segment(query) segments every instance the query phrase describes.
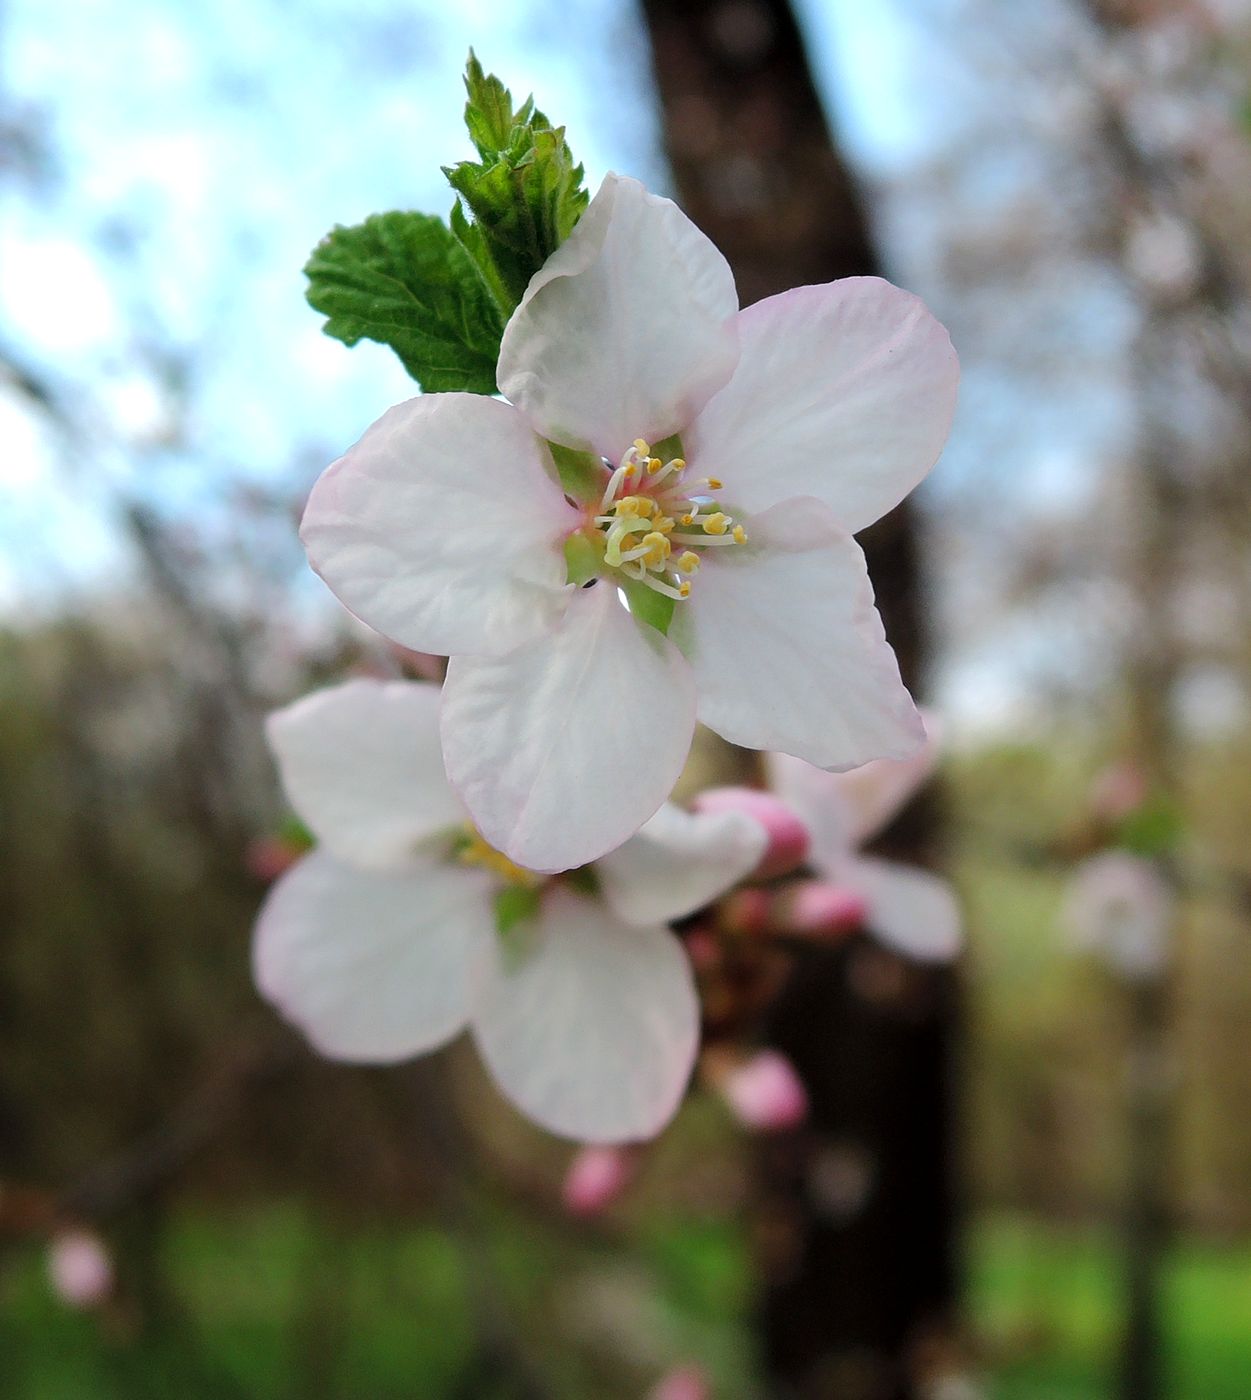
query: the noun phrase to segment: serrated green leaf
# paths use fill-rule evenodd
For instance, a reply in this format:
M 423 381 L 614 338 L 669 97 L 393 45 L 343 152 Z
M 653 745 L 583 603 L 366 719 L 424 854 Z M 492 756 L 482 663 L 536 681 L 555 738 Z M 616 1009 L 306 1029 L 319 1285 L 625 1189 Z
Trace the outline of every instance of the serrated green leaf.
M 391 346 L 422 389 L 432 392 L 458 390 L 488 394 L 496 392 L 495 369 L 503 323 L 499 307 L 469 251 L 438 217 L 414 212 L 393 212 L 370 217 L 362 225 L 335 228 L 315 250 L 306 267 L 308 302 L 328 318 L 323 330 L 350 346 L 365 338 Z
M 489 285 L 505 289 L 501 307 L 509 315 L 523 294 L 530 279 L 570 233 L 590 199 L 582 185 L 584 168 L 574 162 L 562 128 L 554 128 L 530 99 L 514 110 L 510 93 L 494 75 L 486 75 L 471 50 L 465 78 L 468 99 L 465 111 L 466 126 L 481 159 L 443 168 L 446 176 L 473 219 L 477 235 L 467 240 L 462 230 L 469 220 L 453 227 Z
M 464 115 L 465 123 L 475 147 L 484 158 L 493 157 L 508 146 L 514 127 L 526 118 L 520 113 L 514 113 L 510 92 L 496 76 L 486 75 L 471 47 L 464 80 L 468 98 Z

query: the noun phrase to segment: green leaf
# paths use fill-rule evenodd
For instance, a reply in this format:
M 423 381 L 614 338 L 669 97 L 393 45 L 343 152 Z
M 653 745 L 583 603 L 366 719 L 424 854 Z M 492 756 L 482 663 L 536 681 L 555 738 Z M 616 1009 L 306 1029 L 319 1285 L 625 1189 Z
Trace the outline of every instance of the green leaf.
M 1185 833 L 1185 821 L 1181 810 L 1173 800 L 1164 794 L 1155 794 L 1124 818 L 1117 832 L 1118 843 L 1137 854 L 1149 857 L 1160 857 L 1175 852 Z
M 453 228 L 507 315 L 515 308 L 532 276 L 572 231 L 590 199 L 582 185 L 584 168 L 574 162 L 562 128 L 554 128 L 529 98 L 515 109 L 511 94 L 494 75 L 486 75 L 471 50 L 465 77 L 467 96 L 465 123 L 480 158 L 444 168 L 444 173 L 474 221 L 453 219 Z
M 537 887 L 512 885 L 502 890 L 495 896 L 494 908 L 497 931 L 504 938 L 519 924 L 537 914 L 540 904 L 540 891 Z
M 412 212 L 393 212 L 369 217 L 362 225 L 335 228 L 315 250 L 304 270 L 309 280 L 307 301 L 328 317 L 323 330 L 350 346 L 365 338 L 391 346 L 409 373 L 426 391 L 462 390 L 486 394 L 496 392 L 495 370 L 503 322 L 495 297 L 478 270 L 472 253 L 438 217 Z
M 632 616 L 653 627 L 666 636 L 674 614 L 677 600 L 657 592 L 638 580 L 622 576 L 616 581 L 626 595 Z

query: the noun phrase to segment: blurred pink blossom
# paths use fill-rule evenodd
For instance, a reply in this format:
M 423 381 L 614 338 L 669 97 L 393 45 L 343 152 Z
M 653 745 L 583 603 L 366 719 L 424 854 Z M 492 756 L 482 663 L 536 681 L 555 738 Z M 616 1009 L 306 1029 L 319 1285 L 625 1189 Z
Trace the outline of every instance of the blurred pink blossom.
M 716 1087 L 732 1111 L 744 1126 L 757 1131 L 778 1131 L 796 1126 L 806 1118 L 808 1111 L 807 1094 L 791 1062 L 778 1051 L 767 1049 L 755 1053 L 720 1076 Z
M 49 1246 L 47 1258 L 48 1273 L 54 1290 L 63 1302 L 72 1307 L 87 1309 L 101 1304 L 113 1288 L 113 1270 L 110 1257 L 98 1235 L 82 1229 L 70 1229 L 56 1235 Z
M 576 1152 L 567 1169 L 561 1188 L 562 1201 L 568 1213 L 580 1217 L 590 1217 L 598 1214 L 614 1203 L 630 1184 L 636 1170 L 637 1154 L 628 1147 L 589 1145 Z
M 1124 850 L 1109 850 L 1083 861 L 1074 870 L 1060 915 L 1076 947 L 1100 956 L 1116 973 L 1130 980 L 1150 978 L 1162 970 L 1169 956 L 1169 933 L 1176 906 L 1172 890 L 1153 862 Z

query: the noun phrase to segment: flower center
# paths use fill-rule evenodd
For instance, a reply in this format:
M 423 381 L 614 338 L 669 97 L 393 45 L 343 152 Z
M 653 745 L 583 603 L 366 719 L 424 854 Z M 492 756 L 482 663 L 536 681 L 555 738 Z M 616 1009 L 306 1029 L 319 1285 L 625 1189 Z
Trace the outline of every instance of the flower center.
M 636 439 L 608 480 L 593 522 L 605 535 L 604 563 L 667 597 L 682 601 L 691 593 L 691 578 L 700 566 L 700 553 L 706 548 L 744 544 L 748 538 L 744 527 L 721 509 L 714 495 L 723 485 L 716 477 L 690 478 L 686 460 L 676 457 L 662 463 L 643 439 Z
M 466 824 L 464 837 L 456 845 L 456 857 L 462 864 L 484 868 L 510 886 L 535 890 L 547 877 L 518 865 L 488 843 L 473 825 Z

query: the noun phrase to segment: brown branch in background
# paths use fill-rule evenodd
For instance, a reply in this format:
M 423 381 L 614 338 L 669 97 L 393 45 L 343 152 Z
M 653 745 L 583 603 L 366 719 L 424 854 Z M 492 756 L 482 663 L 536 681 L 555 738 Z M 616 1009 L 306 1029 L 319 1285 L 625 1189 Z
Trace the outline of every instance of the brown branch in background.
M 910 1396 L 945 1368 L 951 1347 L 955 1294 L 951 1073 L 956 1001 L 950 974 L 934 971 L 903 975 L 903 964 L 855 939 L 835 950 L 805 950 L 769 1019 L 766 1034 L 796 1064 L 812 1105 L 812 1132 L 762 1150 L 756 1220 L 763 1274 L 760 1320 L 771 1394 L 850 1400 Z M 784 0 L 643 0 L 664 120 L 666 146 L 682 205 L 732 264 L 743 305 L 797 285 L 880 271 L 853 177 L 832 140 L 793 13 Z M 862 537 L 886 627 L 909 684 L 924 680 L 926 643 L 914 512 L 905 504 Z M 938 831 L 933 799 L 915 805 L 882 842 L 892 853 L 920 865 L 933 858 Z

